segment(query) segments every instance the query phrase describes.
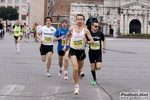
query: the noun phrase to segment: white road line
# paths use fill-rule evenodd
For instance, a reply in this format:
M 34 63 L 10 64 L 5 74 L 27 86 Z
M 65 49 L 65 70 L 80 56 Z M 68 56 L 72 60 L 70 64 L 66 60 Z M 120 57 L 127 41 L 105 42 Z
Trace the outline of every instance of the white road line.
M 58 87 L 55 89 L 55 93 L 57 93 L 60 87 Z
M 9 85 L 11 84 L 7 85 L 3 88 L 0 90 L 0 100 L 2 100 L 6 97 L 8 96 L 6 95 L 13 95 L 11 96 L 15 95 L 13 96 L 19 95 L 22 90 L 23 90 L 25 86 L 21 85 Z
M 97 90 L 99 100 L 102 100 L 102 97 L 99 89 L 96 89 L 96 92 Z
M 13 90 L 10 94 L 11 95 L 19 95 L 21 92 L 25 87 L 24 85 L 16 85 Z
M 48 86 L 50 87 L 46 87 L 46 89 L 43 94 L 43 98 L 42 96 L 41 100 L 55 100 L 55 97 L 53 96 L 49 96 L 55 93 L 59 93 L 58 92 L 60 88 L 61 87 Z

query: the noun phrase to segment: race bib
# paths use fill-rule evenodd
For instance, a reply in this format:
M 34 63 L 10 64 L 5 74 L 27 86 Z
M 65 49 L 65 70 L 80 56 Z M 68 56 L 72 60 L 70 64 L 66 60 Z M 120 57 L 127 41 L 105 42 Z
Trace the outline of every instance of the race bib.
M 99 50 L 100 48 L 100 42 L 98 41 L 94 41 L 94 44 L 90 45 L 90 48 L 93 50 Z
M 72 48 L 75 49 L 80 49 L 78 50 L 82 49 L 85 49 L 85 45 L 84 38 L 72 38 L 72 42 L 71 45 L 72 43 Z
M 19 33 L 18 29 L 17 31 L 16 29 L 16 33 Z
M 52 37 L 44 37 L 44 42 L 46 43 L 50 43 L 51 45 L 52 41 Z
M 62 39 L 61 45 L 64 46 L 65 42 L 65 39 L 66 38 Z M 68 40 L 66 45 L 68 46 L 69 44 L 69 40 Z

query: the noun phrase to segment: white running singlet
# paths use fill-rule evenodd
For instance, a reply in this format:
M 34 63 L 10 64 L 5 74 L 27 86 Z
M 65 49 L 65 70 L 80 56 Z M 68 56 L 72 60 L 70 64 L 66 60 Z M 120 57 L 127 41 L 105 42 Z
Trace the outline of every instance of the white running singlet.
M 85 32 L 84 29 L 85 31 L 84 27 L 80 33 L 78 33 L 75 31 L 75 27 L 74 26 L 72 35 L 71 39 L 71 43 L 70 47 L 77 50 L 84 50 L 85 48 Z
M 46 26 L 44 26 L 39 29 L 39 33 L 41 33 L 42 39 L 44 42 L 41 44 L 46 45 L 53 45 L 53 37 L 56 31 L 57 30 L 53 27 L 52 26 L 49 28 Z

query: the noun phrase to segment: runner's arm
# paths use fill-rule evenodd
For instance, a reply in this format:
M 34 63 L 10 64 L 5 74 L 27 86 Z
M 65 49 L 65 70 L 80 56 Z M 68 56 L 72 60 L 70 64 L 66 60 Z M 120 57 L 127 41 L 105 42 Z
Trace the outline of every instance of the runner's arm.
M 89 41 L 86 42 L 89 44 L 93 44 L 94 42 L 94 41 L 88 29 L 85 29 L 86 35 L 88 37 Z
M 57 30 L 54 35 L 54 36 L 53 40 L 56 41 L 60 40 L 64 38 L 64 36 L 60 36 L 59 32 L 60 34 L 60 32 L 61 31 Z
M 71 33 L 72 29 L 70 29 L 67 34 L 66 37 L 64 45 L 65 48 L 66 46 L 66 45 L 71 35 Z

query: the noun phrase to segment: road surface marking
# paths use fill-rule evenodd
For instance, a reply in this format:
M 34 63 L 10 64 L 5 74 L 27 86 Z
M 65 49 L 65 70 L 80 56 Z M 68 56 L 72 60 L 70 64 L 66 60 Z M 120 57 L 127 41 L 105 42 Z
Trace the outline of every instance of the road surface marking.
M 99 100 L 102 100 L 100 90 L 98 89 L 95 90 L 97 91 Z
M 23 85 L 9 85 L 11 84 L 7 85 L 3 88 L 0 90 L 0 100 L 3 100 L 5 97 L 10 96 L 15 96 L 20 94 L 20 92 L 26 87 Z

